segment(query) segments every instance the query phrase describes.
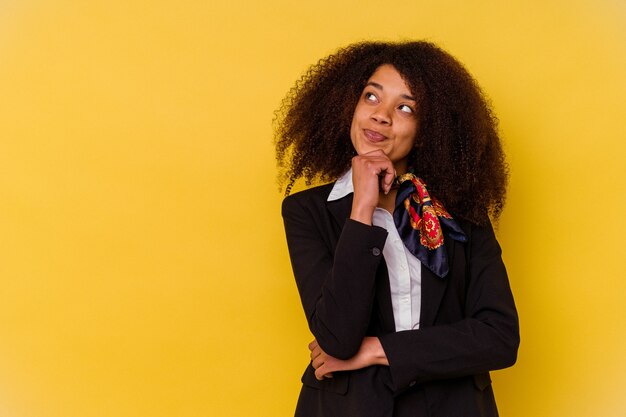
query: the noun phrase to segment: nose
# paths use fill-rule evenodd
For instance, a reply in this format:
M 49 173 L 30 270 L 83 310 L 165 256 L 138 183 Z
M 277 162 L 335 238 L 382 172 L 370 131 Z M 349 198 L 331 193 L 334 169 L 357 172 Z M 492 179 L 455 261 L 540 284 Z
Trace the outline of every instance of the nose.
M 370 115 L 371 119 L 381 124 L 385 124 L 390 125 L 392 120 L 390 115 L 389 108 L 388 110 L 386 106 L 379 105 L 381 106 L 377 106 L 373 113 Z

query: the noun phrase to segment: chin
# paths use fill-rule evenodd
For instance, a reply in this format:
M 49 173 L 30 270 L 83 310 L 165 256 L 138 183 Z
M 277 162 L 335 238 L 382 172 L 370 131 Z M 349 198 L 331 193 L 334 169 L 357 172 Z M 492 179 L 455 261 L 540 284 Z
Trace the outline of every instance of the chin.
M 387 156 L 388 154 L 384 146 L 376 146 L 375 144 L 365 143 L 364 143 L 359 146 L 355 148 L 358 154 L 360 155 L 371 152 L 377 150 L 382 150 Z

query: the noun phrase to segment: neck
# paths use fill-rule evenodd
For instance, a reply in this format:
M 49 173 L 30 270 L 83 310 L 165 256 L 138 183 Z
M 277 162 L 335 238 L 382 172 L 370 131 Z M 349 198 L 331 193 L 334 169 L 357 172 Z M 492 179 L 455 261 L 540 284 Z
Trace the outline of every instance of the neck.
M 395 207 L 396 197 L 397 193 L 397 189 L 391 189 L 389 193 L 385 194 L 382 192 L 379 193 L 379 200 L 378 207 L 382 208 L 393 214 Z M 404 175 L 408 170 L 407 166 L 406 161 L 399 161 L 394 165 L 394 169 L 396 172 L 396 176 Z
M 382 192 L 379 193 L 379 198 L 378 207 L 382 208 L 393 214 L 395 207 L 395 202 L 397 193 L 397 189 L 392 189 L 387 195 Z
M 396 175 L 399 176 L 408 172 L 408 167 L 406 161 L 400 161 L 393 165 L 396 172 Z

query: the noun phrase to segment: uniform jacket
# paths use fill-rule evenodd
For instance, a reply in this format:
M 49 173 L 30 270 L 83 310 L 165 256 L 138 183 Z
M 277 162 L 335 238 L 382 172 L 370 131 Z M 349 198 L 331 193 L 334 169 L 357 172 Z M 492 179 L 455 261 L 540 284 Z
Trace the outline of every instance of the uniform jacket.
M 387 268 L 382 253 L 387 234 L 385 229 L 350 220 L 352 194 L 335 201 L 326 201 L 334 184 L 328 184 L 291 195 L 283 201 L 282 211 L 292 267 L 310 330 L 323 350 L 330 355 L 342 359 L 355 356 L 365 335 L 379 337 L 390 366 L 372 366 L 354 371 L 335 372 L 332 379 L 317 380 L 310 363 L 302 376 L 303 385 L 296 410 L 296 417 L 390 417 L 394 416 L 465 417 L 498 416 L 488 371 L 511 366 L 516 360 L 519 341 L 518 319 L 500 249 L 490 223 L 482 227 L 459 221 L 469 239 L 464 243 L 444 238 L 451 271 L 442 279 L 423 266 L 420 329 L 395 332 Z

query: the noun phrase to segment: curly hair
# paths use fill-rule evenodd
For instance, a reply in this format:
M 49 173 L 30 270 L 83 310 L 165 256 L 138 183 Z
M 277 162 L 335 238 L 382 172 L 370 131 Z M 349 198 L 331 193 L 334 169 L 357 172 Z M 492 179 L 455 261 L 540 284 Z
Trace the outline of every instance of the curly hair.
M 350 167 L 352 157 L 356 155 L 349 135 L 353 113 L 366 82 L 380 65 L 389 64 L 396 68 L 417 100 L 419 127 L 409 159 L 409 168 L 425 181 L 431 194 L 437 197 L 453 215 L 477 224 L 485 224 L 488 215 L 494 219 L 498 218 L 504 206 L 508 176 L 508 169 L 497 128 L 497 120 L 479 86 L 460 62 L 434 44 L 423 41 L 397 43 L 383 42 L 365 42 L 349 45 L 311 66 L 288 93 L 275 113 L 274 124 L 276 154 L 281 188 L 287 182 L 285 192 L 287 196 L 296 179 L 303 178 L 309 186 L 313 180 L 334 181 Z

